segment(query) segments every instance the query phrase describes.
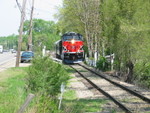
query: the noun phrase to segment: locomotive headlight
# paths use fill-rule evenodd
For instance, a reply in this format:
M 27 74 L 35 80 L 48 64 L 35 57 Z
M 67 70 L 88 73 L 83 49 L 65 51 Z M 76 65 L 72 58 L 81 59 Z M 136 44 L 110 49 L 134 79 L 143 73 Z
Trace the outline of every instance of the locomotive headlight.
M 75 42 L 74 38 L 73 40 L 72 38 L 71 43 L 74 44 Z

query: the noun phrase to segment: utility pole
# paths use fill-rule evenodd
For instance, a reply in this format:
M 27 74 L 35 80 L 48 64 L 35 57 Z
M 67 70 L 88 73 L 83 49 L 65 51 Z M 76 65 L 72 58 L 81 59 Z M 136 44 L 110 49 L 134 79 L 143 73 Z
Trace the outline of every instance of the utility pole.
M 32 5 L 30 19 L 30 24 L 29 33 L 28 42 L 28 46 L 27 50 L 30 51 L 32 51 L 32 36 L 33 22 L 33 16 L 34 4 L 34 0 L 32 0 Z
M 23 0 L 21 14 L 21 19 L 19 31 L 19 35 L 18 44 L 18 48 L 16 60 L 16 67 L 19 67 L 20 57 L 21 46 L 22 40 L 22 35 L 24 23 L 25 13 L 26 1 L 28 0 Z

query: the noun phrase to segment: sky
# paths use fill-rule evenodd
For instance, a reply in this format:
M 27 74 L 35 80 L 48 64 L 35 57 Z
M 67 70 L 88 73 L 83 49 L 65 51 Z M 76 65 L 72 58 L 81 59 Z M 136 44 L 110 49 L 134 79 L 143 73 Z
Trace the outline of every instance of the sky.
M 16 3 L 16 0 L 0 0 L 0 36 L 8 36 L 14 34 L 18 35 L 18 31 L 20 24 L 21 14 L 18 7 Z M 38 18 L 50 21 L 57 21 L 54 17 L 53 15 L 58 12 L 57 7 L 63 6 L 62 5 L 62 0 L 33 0 L 35 1 L 35 5 L 34 14 L 33 18 Z M 25 19 L 28 20 L 30 19 L 30 13 L 32 2 L 32 0 L 27 0 L 26 7 L 26 15 Z M 19 3 L 22 7 L 22 1 L 24 0 L 18 0 Z

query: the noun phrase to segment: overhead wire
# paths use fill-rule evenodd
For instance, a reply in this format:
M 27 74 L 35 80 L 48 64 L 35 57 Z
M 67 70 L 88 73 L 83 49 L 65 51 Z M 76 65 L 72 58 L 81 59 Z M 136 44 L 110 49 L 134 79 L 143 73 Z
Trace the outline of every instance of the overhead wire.
M 34 9 L 37 13 L 33 15 L 39 15 L 41 13 L 50 13 L 48 14 L 52 13 L 51 10 L 46 10 L 42 8 L 43 9 L 39 8 L 35 8 L 36 4 L 34 7 Z M 41 0 L 37 0 L 37 6 L 41 6 L 42 3 L 44 6 L 48 6 L 51 7 L 50 3 L 51 4 L 50 2 L 46 0 L 42 0 L 41 2 Z M 26 13 L 27 11 L 25 19 L 29 18 L 31 17 L 29 17 L 31 12 L 31 8 L 32 8 L 30 0 L 28 0 L 28 6 L 27 4 L 28 7 L 26 9 Z M 19 4 L 18 0 L 16 0 L 17 5 L 20 11 L 21 13 L 22 11 L 22 9 L 20 3 Z

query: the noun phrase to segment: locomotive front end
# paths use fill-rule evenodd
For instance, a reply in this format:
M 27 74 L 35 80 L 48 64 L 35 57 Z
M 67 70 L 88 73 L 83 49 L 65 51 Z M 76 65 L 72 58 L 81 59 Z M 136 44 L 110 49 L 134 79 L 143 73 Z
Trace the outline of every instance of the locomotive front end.
M 84 45 L 82 35 L 74 33 L 66 33 L 68 34 L 64 34 L 62 37 L 62 58 L 64 62 L 69 63 L 75 63 L 82 62 L 84 58 L 84 54 L 83 45 Z

